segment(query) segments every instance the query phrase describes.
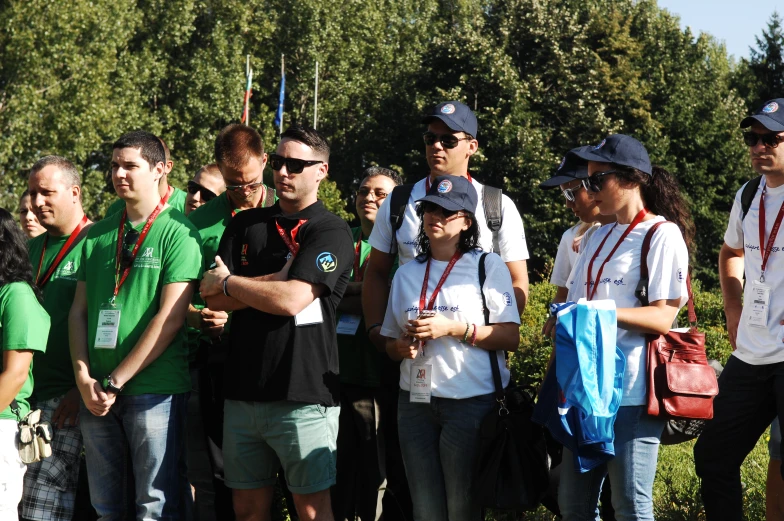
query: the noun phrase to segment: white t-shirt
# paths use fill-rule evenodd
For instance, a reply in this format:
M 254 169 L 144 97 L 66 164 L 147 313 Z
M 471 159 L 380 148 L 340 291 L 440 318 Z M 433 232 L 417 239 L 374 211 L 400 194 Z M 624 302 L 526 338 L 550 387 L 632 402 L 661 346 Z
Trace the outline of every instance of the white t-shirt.
M 550 283 L 562 287 L 566 287 L 569 277 L 574 266 L 590 235 L 598 229 L 599 225 L 595 223 L 587 229 L 583 236 L 577 252 L 572 246 L 577 235 L 584 223 L 580 222 L 567 230 L 562 236 L 558 249 L 554 263 Z
M 373 248 L 386 253 L 399 253 L 400 267 L 417 257 L 416 238 L 419 231 L 420 221 L 416 214 L 416 201 L 426 196 L 426 177 L 414 185 L 404 215 L 403 223 L 396 233 L 396 244 L 392 239 L 392 226 L 390 222 L 390 204 L 382 204 L 379 208 L 369 243 Z M 524 260 L 529 259 L 522 219 L 515 205 L 506 195 L 502 195 L 502 225 L 498 232 L 498 243 L 500 251 L 497 252 L 505 262 Z M 477 192 L 478 202 L 475 214 L 480 230 L 479 246 L 486 252 L 493 251 L 493 234 L 487 227 L 483 206 L 483 185 L 472 178 L 472 183 Z
M 724 238 L 725 243 L 731 248 L 744 250 L 745 283 L 744 288 L 744 306 L 737 333 L 737 348 L 732 354 L 741 360 L 752 365 L 772 364 L 784 361 L 784 343 L 781 338 L 784 333 L 779 323 L 784 316 L 784 299 L 781 294 L 784 289 L 784 271 L 782 251 L 784 247 L 784 224 L 779 231 L 767 263 L 764 284 L 771 287 L 771 299 L 767 324 L 767 329 L 749 326 L 747 322 L 749 311 L 747 305 L 753 301 L 751 294 L 753 282 L 759 280 L 761 273 L 762 255 L 760 250 L 759 231 L 759 203 L 762 190 L 765 186 L 765 179 L 763 178 L 745 219 L 741 221 L 741 195 L 743 188 L 737 192 Z M 766 189 L 765 202 L 766 232 L 765 240 L 767 241 L 779 210 L 784 200 L 784 186 Z
M 468 398 L 495 392 L 488 350 L 471 346 L 454 337 L 442 337 L 427 342 L 424 349 L 425 356 L 430 357 L 433 367 L 432 380 L 432 396 L 454 399 Z M 447 318 L 465 323 L 485 325 L 479 282 L 478 265 L 482 252 L 475 250 L 465 254 L 457 261 L 436 298 L 434 309 Z M 408 320 L 417 318 L 419 311 L 419 300 L 427 264 L 414 261 L 401 266 L 393 279 L 385 317 L 380 334 L 390 338 L 399 338 L 403 333 Z M 491 253 L 486 256 L 485 263 L 486 274 L 484 293 L 491 323 L 520 323 L 510 274 L 506 266 L 499 256 Z M 430 270 L 426 298 L 428 302 L 446 267 L 449 262 L 432 260 Z M 409 392 L 410 373 L 412 360 L 406 358 L 401 364 L 400 388 Z M 503 351 L 497 351 L 503 387 L 508 384 L 510 375 L 505 363 Z
M 679 228 L 672 222 L 659 227 L 652 239 L 647 260 L 649 275 L 648 299 L 650 303 L 658 300 L 680 298 L 680 308 L 688 301 L 686 279 L 688 272 L 688 251 Z M 642 307 L 641 303 L 634 294 L 640 279 L 640 260 L 643 240 L 649 229 L 657 222 L 664 221 L 664 217 L 658 216 L 636 226 L 628 235 L 604 268 L 594 300 L 605 299 L 614 299 L 617 308 L 627 308 Z M 617 332 L 617 344 L 626 358 L 626 364 L 623 386 L 622 406 L 642 405 L 646 403 L 646 380 L 647 352 L 644 333 L 619 328 Z M 587 296 L 587 269 L 594 254 L 605 237 L 610 235 L 594 262 L 592 276 L 595 278 L 603 261 L 629 226 L 628 224 L 609 224 L 603 226 L 590 236 L 573 270 L 567 286 L 569 290 L 568 300 L 574 301 Z

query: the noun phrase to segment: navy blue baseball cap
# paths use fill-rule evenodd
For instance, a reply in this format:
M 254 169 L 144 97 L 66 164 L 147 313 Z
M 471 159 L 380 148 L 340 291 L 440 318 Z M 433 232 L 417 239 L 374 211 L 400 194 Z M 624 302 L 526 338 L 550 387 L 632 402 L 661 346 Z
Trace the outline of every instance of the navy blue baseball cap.
M 605 162 L 636 169 L 652 176 L 652 165 L 646 149 L 640 142 L 631 136 L 620 134 L 609 135 L 595 146 L 570 151 L 566 156 L 573 156 L 588 161 Z
M 775 132 L 784 132 L 784 98 L 777 98 L 766 102 L 759 110 L 752 115 L 743 119 L 740 124 L 740 128 L 746 128 L 752 125 L 755 121 L 761 124 L 768 130 Z
M 591 146 L 583 146 L 571 150 L 562 160 L 558 168 L 550 178 L 539 184 L 539 188 L 546 189 L 554 188 L 562 184 L 579 179 L 583 179 L 588 177 L 588 172 L 587 161 L 580 158 L 571 152 L 578 152 L 592 148 Z
M 463 210 L 475 213 L 477 208 L 478 196 L 476 190 L 468 179 L 458 176 L 446 175 L 436 177 L 429 190 L 426 196 L 416 201 L 419 202 L 431 202 L 449 211 L 458 211 Z
M 476 117 L 471 109 L 466 105 L 458 101 L 449 101 L 440 103 L 433 108 L 432 111 L 423 117 L 422 123 L 428 124 L 434 119 L 438 119 L 444 122 L 452 131 L 461 131 L 474 137 L 477 137 L 478 125 Z

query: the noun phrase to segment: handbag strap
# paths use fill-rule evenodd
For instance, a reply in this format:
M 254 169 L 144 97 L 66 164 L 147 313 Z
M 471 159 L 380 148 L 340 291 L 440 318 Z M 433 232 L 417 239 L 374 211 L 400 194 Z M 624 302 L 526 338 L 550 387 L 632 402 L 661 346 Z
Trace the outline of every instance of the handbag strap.
M 646 235 L 643 242 L 640 263 L 640 281 L 643 283 L 646 290 L 648 285 L 649 273 L 647 262 L 647 258 L 650 248 L 651 241 L 654 234 L 658 227 L 670 221 L 662 221 L 653 225 Z M 696 329 L 697 322 L 690 276 L 690 269 L 687 273 L 686 281 L 688 298 L 687 304 L 689 325 Z M 644 294 L 644 304 L 648 304 L 647 294 Z M 638 294 L 638 298 L 642 299 Z
M 505 396 L 501 380 L 500 369 L 497 355 L 495 351 L 488 351 L 495 389 L 495 399 L 501 404 L 504 410 Z M 487 306 L 483 288 L 486 278 L 486 273 L 485 260 L 487 252 L 481 254 L 479 262 L 479 271 L 480 291 L 482 298 L 483 312 L 486 325 L 490 325 L 489 314 L 489 310 Z

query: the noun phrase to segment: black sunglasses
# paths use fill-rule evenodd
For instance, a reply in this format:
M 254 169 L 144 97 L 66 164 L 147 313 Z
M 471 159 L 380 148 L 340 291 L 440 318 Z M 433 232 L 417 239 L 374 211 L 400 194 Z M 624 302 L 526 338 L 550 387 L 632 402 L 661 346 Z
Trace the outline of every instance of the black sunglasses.
M 121 267 L 124 269 L 130 268 L 134 260 L 132 250 L 139 238 L 140 234 L 136 229 L 130 228 L 125 234 L 123 242 L 123 248 L 121 254 Z
M 187 190 L 191 195 L 195 195 L 198 191 L 200 193 L 202 201 L 208 202 L 217 197 L 217 194 L 197 183 L 191 180 L 187 184 Z
M 743 139 L 745 144 L 750 147 L 756 146 L 760 139 L 766 147 L 775 148 L 784 140 L 784 136 L 777 133 L 768 133 L 760 134 L 750 131 L 748 132 L 743 132 Z
M 461 210 L 448 210 L 435 203 L 428 201 L 422 202 L 422 209 L 423 213 L 432 213 L 441 214 L 445 219 L 449 219 L 454 216 L 458 214 L 464 215 L 464 212 Z
M 446 134 L 438 135 L 429 131 L 423 134 L 424 143 L 428 146 L 433 146 L 438 140 L 445 149 L 452 149 L 456 147 L 460 141 L 473 139 L 470 136 L 468 137 L 459 138 L 452 134 Z
M 295 158 L 284 157 L 276 154 L 270 154 L 270 162 L 272 169 L 278 171 L 285 165 L 288 173 L 297 174 L 302 172 L 307 167 L 322 163 L 325 161 L 313 160 L 306 160 Z
M 603 172 L 598 172 L 582 180 L 583 187 L 588 191 L 595 193 L 601 192 L 602 188 L 603 176 L 618 173 L 618 171 L 614 170 L 610 170 Z

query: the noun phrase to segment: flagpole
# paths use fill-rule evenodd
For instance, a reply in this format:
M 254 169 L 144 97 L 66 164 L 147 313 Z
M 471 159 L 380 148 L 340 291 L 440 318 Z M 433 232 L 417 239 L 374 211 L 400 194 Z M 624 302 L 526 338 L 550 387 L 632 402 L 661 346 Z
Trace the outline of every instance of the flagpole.
M 284 107 L 283 106 L 283 99 L 281 99 L 280 102 L 281 105 L 279 110 L 280 114 L 279 133 L 279 139 L 282 132 Z M 285 62 L 284 60 L 285 56 L 283 53 L 281 56 L 281 78 L 283 83 L 285 76 Z
M 317 130 L 318 112 L 318 91 L 319 85 L 318 87 L 319 77 L 319 63 L 320 62 L 316 61 L 315 74 L 315 83 L 314 106 L 314 111 L 313 128 Z

